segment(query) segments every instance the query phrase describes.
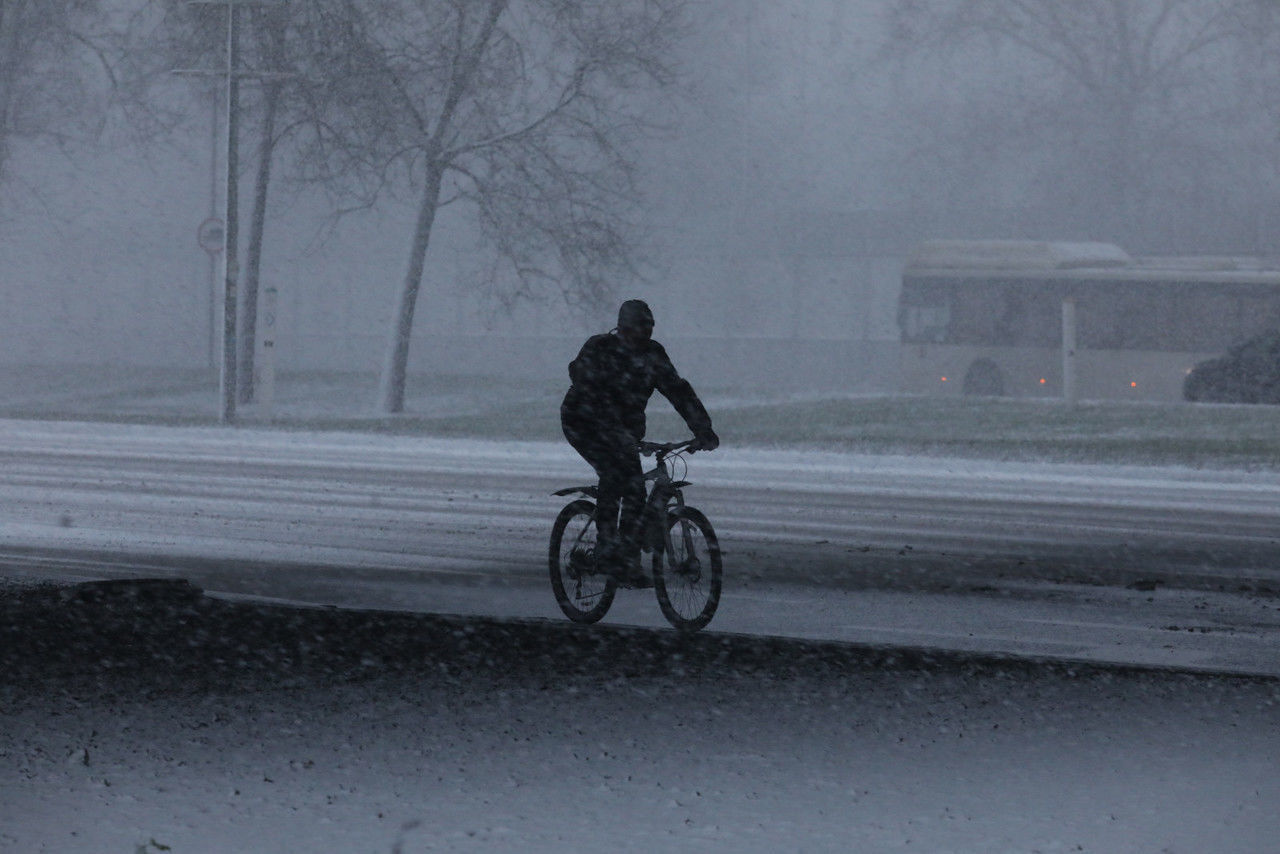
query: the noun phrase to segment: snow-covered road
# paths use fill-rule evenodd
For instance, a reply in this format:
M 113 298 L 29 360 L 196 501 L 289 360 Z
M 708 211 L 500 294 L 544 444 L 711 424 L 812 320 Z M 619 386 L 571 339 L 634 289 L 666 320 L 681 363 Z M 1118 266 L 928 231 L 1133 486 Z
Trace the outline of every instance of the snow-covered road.
M 1273 674 L 1280 673 L 1280 474 L 1117 466 L 1041 465 L 728 448 L 691 458 L 689 499 L 710 515 L 724 543 L 729 582 L 713 631 L 781 635 Z M 144 574 L 184 574 L 211 591 L 341 605 L 522 617 L 557 617 L 544 577 L 545 536 L 559 504 L 550 491 L 589 479 L 589 469 L 566 447 L 552 444 L 423 439 L 372 435 L 16 421 L 0 421 L 0 560 L 10 571 L 84 578 Z M 609 621 L 660 626 L 660 615 L 647 593 L 621 595 Z

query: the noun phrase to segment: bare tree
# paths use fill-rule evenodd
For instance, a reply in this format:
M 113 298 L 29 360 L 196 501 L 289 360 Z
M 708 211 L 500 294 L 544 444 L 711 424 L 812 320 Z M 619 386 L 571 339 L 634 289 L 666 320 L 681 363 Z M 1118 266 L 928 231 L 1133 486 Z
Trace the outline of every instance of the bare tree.
M 1238 50 L 1260 0 L 1046 0 L 896 0 L 888 9 L 890 39 L 885 51 L 908 61 L 945 55 L 965 63 L 957 66 L 987 81 L 989 91 L 1001 92 L 973 109 L 970 129 L 987 140 L 1023 139 L 1028 161 L 1039 159 L 1057 186 L 1077 185 L 1077 203 L 1101 205 L 1121 219 L 1145 203 L 1156 184 L 1195 172 L 1194 163 L 1213 159 L 1216 142 L 1213 131 L 1240 119 L 1232 75 Z M 1045 166 L 1046 152 L 1053 152 L 1054 165 Z M 1015 67 L 1017 80 L 1001 79 Z M 1015 90 L 1032 93 L 1019 102 Z
M 604 301 L 618 279 L 635 274 L 638 265 L 633 230 L 640 192 L 630 145 L 647 130 L 647 96 L 674 81 L 670 61 L 680 28 L 680 0 L 334 0 L 326 6 L 309 54 L 324 83 L 308 88 L 314 133 L 306 149 L 307 177 L 348 193 L 356 205 L 372 205 L 382 194 L 407 189 L 416 194 L 416 223 L 395 307 L 379 389 L 379 407 L 386 412 L 403 411 L 410 339 L 432 233 L 439 211 L 452 202 L 467 206 L 492 261 L 489 282 L 505 300 L 555 292 L 572 305 Z
M 286 79 L 290 68 L 289 46 L 293 35 L 290 3 L 284 2 L 258 10 L 252 23 L 264 76 L 263 83 L 257 166 L 247 249 L 244 283 L 240 301 L 240 326 L 238 336 L 237 398 L 240 403 L 252 402 L 255 394 L 254 375 L 262 257 L 273 163 L 279 142 L 278 126 L 281 113 L 287 113 L 296 90 Z
M 97 0 L 0 0 L 0 178 L 4 175 L 15 142 L 22 140 L 43 140 L 62 145 L 91 136 L 101 128 L 104 112 L 101 107 L 114 79 L 103 32 L 108 17 Z

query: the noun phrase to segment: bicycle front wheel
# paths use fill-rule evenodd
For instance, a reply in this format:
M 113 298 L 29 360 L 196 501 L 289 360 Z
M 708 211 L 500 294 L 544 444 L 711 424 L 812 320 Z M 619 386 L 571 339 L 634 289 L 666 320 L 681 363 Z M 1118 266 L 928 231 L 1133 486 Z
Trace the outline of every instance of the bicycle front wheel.
M 668 513 L 668 535 L 663 551 L 654 555 L 652 562 L 655 592 L 662 612 L 671 624 L 682 631 L 693 632 L 705 627 L 715 614 L 720 598 L 722 586 L 722 561 L 718 541 L 709 521 L 696 509 L 685 507 Z
M 586 500 L 575 500 L 564 507 L 556 518 L 551 535 L 549 551 L 549 568 L 551 584 L 558 606 L 570 620 L 580 623 L 594 623 L 601 619 L 610 608 L 616 592 L 616 580 L 610 576 L 595 573 L 595 551 L 597 540 L 597 530 L 595 522 L 595 504 Z

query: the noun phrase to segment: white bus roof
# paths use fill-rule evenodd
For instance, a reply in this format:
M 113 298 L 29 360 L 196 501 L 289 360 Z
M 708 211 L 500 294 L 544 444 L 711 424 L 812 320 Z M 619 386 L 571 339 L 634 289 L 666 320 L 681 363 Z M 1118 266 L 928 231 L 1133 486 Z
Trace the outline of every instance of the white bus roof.
M 935 270 L 1041 270 L 1046 271 L 1091 268 L 1112 268 L 1129 266 L 1133 260 L 1123 249 L 1111 243 L 1019 240 L 930 240 L 922 243 L 907 263 L 907 269 L 920 271 Z
M 966 278 L 1000 278 L 1014 273 L 1019 279 L 1052 280 L 1104 281 L 1121 278 L 1132 282 L 1171 283 L 1180 282 L 1260 284 L 1274 285 L 1280 282 L 1280 269 L 1274 259 L 1238 256 L 1172 256 L 1132 257 L 1118 246 L 1109 243 L 1017 240 L 931 240 L 921 244 L 905 265 L 904 276 L 915 278 L 957 277 Z
M 1277 266 L 1273 260 L 1250 256 L 1224 256 L 1206 255 L 1204 256 L 1162 256 L 1138 257 L 1133 260 L 1135 269 L 1186 272 L 1225 273 L 1238 272 L 1276 272 Z

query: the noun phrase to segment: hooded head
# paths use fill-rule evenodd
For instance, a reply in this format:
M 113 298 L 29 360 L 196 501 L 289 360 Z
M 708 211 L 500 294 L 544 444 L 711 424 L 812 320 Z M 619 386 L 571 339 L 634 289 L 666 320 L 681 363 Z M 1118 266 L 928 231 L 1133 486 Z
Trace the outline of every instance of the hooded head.
M 619 310 L 617 326 L 618 336 L 626 347 L 635 350 L 642 348 L 651 338 L 654 323 L 652 313 L 647 304 L 641 300 L 628 300 L 622 304 Z
M 622 303 L 618 313 L 617 326 L 620 331 L 640 331 L 646 329 L 651 333 L 654 323 L 654 318 L 652 312 L 646 302 L 636 299 L 631 299 Z

